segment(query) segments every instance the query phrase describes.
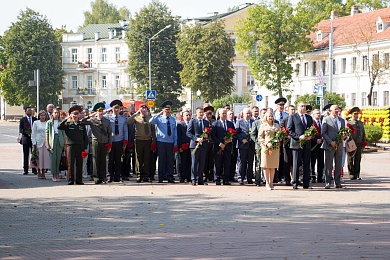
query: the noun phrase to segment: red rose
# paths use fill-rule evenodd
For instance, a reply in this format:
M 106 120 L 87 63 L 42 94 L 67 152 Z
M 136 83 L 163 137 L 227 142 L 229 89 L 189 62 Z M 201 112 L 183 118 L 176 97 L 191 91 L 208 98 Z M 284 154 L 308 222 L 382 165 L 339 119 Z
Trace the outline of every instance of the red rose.
M 134 146 L 134 142 L 128 142 L 127 147 L 127 148 L 132 149 Z
M 183 143 L 181 147 L 183 150 L 187 150 L 189 147 L 189 143 Z
M 88 153 L 84 151 L 82 152 L 81 153 L 82 158 L 86 158 L 88 155 Z
M 111 149 L 112 147 L 112 145 L 108 143 L 106 144 L 105 145 L 107 149 Z
M 368 142 L 364 141 L 362 143 L 363 148 L 367 146 L 368 144 Z
M 232 128 L 228 128 L 228 132 L 233 133 L 231 134 L 236 135 L 237 134 L 236 130 Z
M 157 149 L 156 143 L 152 143 L 151 146 L 150 150 L 151 148 L 151 151 L 155 152 Z
M 206 133 L 211 133 L 212 131 L 209 127 L 205 127 L 204 130 L 208 132 Z
M 178 151 L 178 146 L 176 144 L 173 149 L 173 153 L 179 152 Z

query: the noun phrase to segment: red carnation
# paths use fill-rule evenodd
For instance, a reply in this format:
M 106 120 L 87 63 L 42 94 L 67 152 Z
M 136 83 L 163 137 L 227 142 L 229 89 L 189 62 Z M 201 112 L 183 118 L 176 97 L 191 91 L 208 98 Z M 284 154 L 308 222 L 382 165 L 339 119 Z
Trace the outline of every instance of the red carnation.
M 105 145 L 107 149 L 111 149 L 112 147 L 112 145 L 108 143 L 106 144 Z
M 236 130 L 232 128 L 228 128 L 228 132 L 229 132 L 234 135 L 238 134 L 237 133 Z
M 368 144 L 368 142 L 364 141 L 362 143 L 363 148 L 365 148 Z
M 128 142 L 127 147 L 127 148 L 132 149 L 134 146 L 134 142 Z
M 82 152 L 81 153 L 82 158 L 86 158 L 88 155 L 88 153 L 84 151 Z
M 178 146 L 176 144 L 173 149 L 173 153 L 179 152 L 178 151 Z
M 151 145 L 151 149 L 150 147 L 151 151 L 155 152 L 157 150 L 157 146 L 156 143 L 152 143 Z
M 187 150 L 189 147 L 189 143 L 183 143 L 181 147 L 183 150 Z
M 208 132 L 206 133 L 211 133 L 212 132 L 211 128 L 207 127 L 205 127 L 204 130 Z

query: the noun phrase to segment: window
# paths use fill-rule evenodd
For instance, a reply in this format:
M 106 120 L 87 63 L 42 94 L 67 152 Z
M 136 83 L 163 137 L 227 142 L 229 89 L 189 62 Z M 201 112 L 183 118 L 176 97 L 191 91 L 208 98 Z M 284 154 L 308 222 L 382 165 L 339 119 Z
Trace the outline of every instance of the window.
M 101 80 L 101 88 L 106 89 L 107 87 L 107 76 L 106 75 L 102 75 Z
M 78 61 L 78 54 L 77 49 L 71 49 L 71 62 L 73 63 L 77 63 Z
M 115 47 L 115 53 L 116 61 L 120 61 L 121 60 L 120 53 L 120 47 Z
M 318 62 L 314 61 L 312 63 L 312 75 L 315 76 L 316 76 L 317 72 L 317 63 Z
M 88 89 L 92 89 L 93 81 L 92 80 L 92 76 L 89 76 L 88 74 L 87 79 L 87 80 L 86 84 Z
M 76 76 L 71 76 L 71 88 L 73 89 L 77 89 L 78 87 L 78 77 Z
M 299 76 L 300 68 L 300 64 L 299 63 L 295 65 L 295 70 L 296 76 Z
M 366 92 L 362 92 L 361 96 L 362 94 L 362 106 L 366 106 L 367 104 L 367 93 Z
M 321 64 L 322 75 L 325 75 L 326 69 L 326 62 L 327 61 L 323 60 L 322 59 Z
M 389 57 L 389 53 L 384 53 L 384 65 L 387 70 L 389 67 L 389 61 L 390 61 Z
M 305 62 L 304 65 L 304 76 L 308 76 L 308 62 Z
M 352 59 L 352 65 L 351 63 L 352 71 L 352 72 L 356 72 L 357 63 L 357 59 L 358 58 L 354 57 Z
M 321 32 L 317 32 L 317 41 L 322 41 L 322 33 Z
M 120 81 L 120 76 L 119 75 L 115 75 L 115 87 L 118 88 L 121 86 Z
M 248 74 L 246 76 L 247 80 L 247 86 L 254 86 L 254 78 L 251 71 L 249 69 L 246 73 Z
M 92 48 L 87 48 L 87 59 L 89 62 L 88 67 L 91 68 L 92 66 L 93 59 Z
M 346 58 L 342 58 L 342 71 L 340 72 L 345 73 L 346 73 Z
M 101 53 L 102 57 L 101 55 L 101 60 L 102 62 L 106 62 L 107 60 L 107 49 L 104 47 L 101 48 Z
M 377 93 L 375 90 L 372 94 L 372 104 L 373 106 L 377 106 L 378 105 L 377 100 Z
M 368 58 L 365 54 L 365 56 L 363 56 L 362 65 L 362 70 L 365 71 L 367 70 L 368 66 Z
M 92 107 L 92 102 L 91 101 L 87 101 L 87 106 L 86 104 L 87 109 L 91 109 Z
M 377 23 L 377 32 L 379 32 L 383 31 L 383 23 Z
M 389 91 L 384 91 L 384 104 L 382 105 L 387 106 L 389 105 Z
M 352 106 L 356 106 L 356 93 L 351 93 L 352 105 Z
M 333 66 L 332 70 L 333 68 L 333 74 L 336 74 L 336 62 L 334 58 L 333 60 L 332 68 Z

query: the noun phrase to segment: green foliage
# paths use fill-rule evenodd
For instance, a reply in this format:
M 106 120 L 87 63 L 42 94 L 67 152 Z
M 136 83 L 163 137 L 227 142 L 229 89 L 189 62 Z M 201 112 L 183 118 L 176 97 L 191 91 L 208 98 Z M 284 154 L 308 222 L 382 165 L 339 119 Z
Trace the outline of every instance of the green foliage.
M 249 104 L 251 100 L 251 96 L 247 93 L 240 95 L 235 94 L 231 95 L 227 95 L 221 98 L 217 99 L 216 99 L 212 102 L 214 109 L 221 108 L 226 104 L 228 104 L 232 105 L 235 103 Z
M 234 75 L 232 68 L 232 63 L 234 55 L 234 50 L 232 42 L 228 34 L 224 29 L 223 22 L 219 21 L 215 21 L 203 26 L 201 24 L 187 26 L 180 32 L 177 44 L 178 58 L 183 66 L 183 70 L 180 73 L 182 84 L 190 87 L 192 91 L 201 90 L 203 96 L 205 100 L 212 101 L 220 97 L 230 94 L 234 88 L 234 84 L 232 80 Z
M 0 72 L 2 71 L 4 67 L 7 62 L 6 63 L 6 58 L 4 48 L 3 38 L 0 34 Z
M 300 102 L 304 102 L 306 105 L 310 105 L 314 108 L 312 109 L 320 109 L 320 106 L 316 104 L 317 96 L 316 94 L 306 94 L 301 96 L 295 101 L 295 105 L 296 105 Z M 345 100 L 335 93 L 332 93 L 326 92 L 324 98 L 327 102 L 329 104 L 333 104 L 337 105 L 342 108 L 346 108 L 346 104 Z
M 58 104 L 58 97 L 61 93 L 63 86 L 63 75 L 61 59 L 61 46 L 53 30 L 46 17 L 28 8 L 24 11 L 21 11 L 18 17 L 18 21 L 12 24 L 9 30 L 5 32 L 3 39 L 4 54 L 7 59 L 7 65 L 1 74 L 1 80 L 0 84 L 3 96 L 9 105 L 15 105 L 34 106 L 36 103 L 36 87 L 28 87 L 28 81 L 34 79 L 33 73 L 35 69 L 40 69 L 40 102 L 42 110 L 48 103 Z
M 368 143 L 372 144 L 376 144 L 381 138 L 383 134 L 383 129 L 382 131 L 381 127 L 372 125 L 364 125 L 365 135 L 366 133 L 366 139 Z
M 158 107 L 165 100 L 172 100 L 174 109 L 181 107 L 185 103 L 177 100 L 181 93 L 182 89 L 179 73 L 182 68 L 177 58 L 176 44 L 177 38 L 180 28 L 178 18 L 172 16 L 171 12 L 166 5 L 158 1 L 151 1 L 153 2 L 143 8 L 130 20 L 129 31 L 127 35 L 127 43 L 129 47 L 129 73 L 132 79 L 137 85 L 137 93 L 143 97 L 146 89 L 149 89 L 149 51 L 148 40 L 155 35 L 166 26 L 171 25 L 171 27 L 164 30 L 151 40 L 152 87 L 157 93 L 156 106 Z
M 347 14 L 348 15 L 351 9 L 351 7 L 355 5 L 358 6 L 359 10 L 363 10 L 367 9 L 371 11 L 379 9 L 388 7 L 389 5 L 389 1 L 387 0 L 346 0 L 345 9 L 345 10 Z
M 70 33 L 72 33 L 72 31 L 68 31 L 66 28 L 66 25 L 62 25 L 64 26 L 61 26 L 61 28 L 56 28 L 54 32 L 55 35 L 58 42 L 62 42 L 62 38 L 63 34 Z
M 118 9 L 115 5 L 111 4 L 104 0 L 96 0 L 91 3 L 91 12 L 87 11 L 84 12 L 84 18 L 85 16 L 84 24 L 81 26 L 84 27 L 90 24 L 99 24 L 118 23 L 119 20 L 127 20 L 129 17 L 130 11 L 125 7 Z
M 279 96 L 283 96 L 283 92 L 291 92 L 289 86 L 292 81 L 293 68 L 291 64 L 293 60 L 292 54 L 306 50 L 311 46 L 307 37 L 307 29 L 300 27 L 300 22 L 294 15 L 294 10 L 291 4 L 285 0 L 274 0 L 269 6 L 265 3 L 261 3 L 248 10 L 248 17 L 240 22 L 237 33 L 237 48 L 241 54 L 248 53 L 245 56 L 252 73 L 261 85 L 272 91 Z

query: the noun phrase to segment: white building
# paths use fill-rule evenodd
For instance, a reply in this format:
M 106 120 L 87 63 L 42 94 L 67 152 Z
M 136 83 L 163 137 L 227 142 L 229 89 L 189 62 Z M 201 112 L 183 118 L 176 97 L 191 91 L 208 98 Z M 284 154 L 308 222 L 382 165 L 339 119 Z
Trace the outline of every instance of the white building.
M 126 31 L 124 30 L 127 22 L 122 22 L 117 24 L 90 24 L 76 33 L 64 34 L 62 44 L 62 56 L 63 70 L 65 71 L 64 88 L 62 95 L 63 105 L 63 109 L 66 110 L 74 104 L 80 104 L 87 108 L 91 108 L 95 103 L 103 101 L 109 104 L 113 99 L 123 99 L 128 100 L 136 98 L 135 92 L 127 70 L 128 64 L 128 54 L 129 50 L 125 41 Z

